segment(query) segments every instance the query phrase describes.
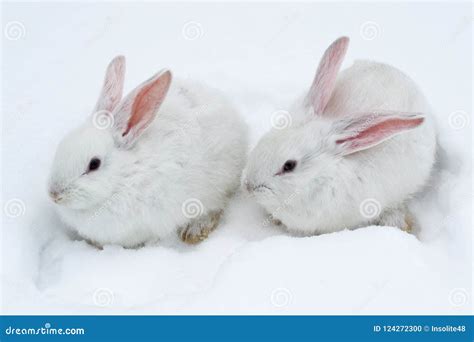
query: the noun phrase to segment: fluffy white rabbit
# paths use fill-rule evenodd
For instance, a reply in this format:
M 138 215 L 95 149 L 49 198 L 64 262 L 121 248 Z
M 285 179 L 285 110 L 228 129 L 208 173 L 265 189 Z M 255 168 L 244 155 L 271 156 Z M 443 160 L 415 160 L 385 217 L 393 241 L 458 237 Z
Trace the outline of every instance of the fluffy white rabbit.
M 60 142 L 55 155 L 49 182 L 49 192 L 63 221 L 80 235 L 97 245 L 114 244 L 130 247 L 167 238 L 172 234 L 179 233 L 184 241 L 194 243 L 203 239 L 217 225 L 228 198 L 239 186 L 240 175 L 245 164 L 247 144 L 247 128 L 235 110 L 220 93 L 196 83 L 172 81 L 170 70 L 161 71 L 134 89 L 129 95 L 122 99 L 125 68 L 125 58 L 120 56 L 113 59 L 107 70 L 101 94 L 93 114 L 83 125 L 73 131 Z
M 334 42 L 326 51 L 320 63 L 310 90 L 293 105 L 287 118 L 292 124 L 282 129 L 274 128 L 261 139 L 250 155 L 243 177 L 244 186 L 266 210 L 270 215 L 266 223 L 273 221 L 284 224 L 291 232 L 302 235 L 319 234 L 354 228 L 370 224 L 397 226 L 403 229 L 410 229 L 410 221 L 406 207 L 406 201 L 424 186 L 428 179 L 435 159 L 436 137 L 429 106 L 412 80 L 394 67 L 370 61 L 359 61 L 338 75 L 339 70 L 349 43 L 349 38 L 343 37 Z

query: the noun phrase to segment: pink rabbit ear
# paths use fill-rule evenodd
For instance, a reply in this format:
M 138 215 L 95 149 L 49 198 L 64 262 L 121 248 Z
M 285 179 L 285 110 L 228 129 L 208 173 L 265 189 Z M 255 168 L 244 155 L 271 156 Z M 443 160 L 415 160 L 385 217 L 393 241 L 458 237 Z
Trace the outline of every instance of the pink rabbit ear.
M 317 115 L 321 115 L 324 111 L 332 95 L 335 85 L 337 76 L 347 50 L 349 43 L 349 37 L 341 37 L 332 43 L 325 52 L 320 62 L 314 79 L 307 98 L 308 104 L 313 106 L 314 114 Z
M 158 73 L 154 76 L 140 85 L 134 90 L 123 100 L 114 113 L 114 122 L 115 134 L 121 145 L 128 147 L 134 144 L 137 139 L 152 122 L 156 116 L 159 108 L 166 96 L 172 79 L 171 71 L 165 70 Z
M 420 113 L 396 112 L 375 112 L 365 114 L 354 119 L 346 120 L 342 120 L 335 124 L 335 130 L 336 138 L 335 142 L 337 149 L 342 155 L 346 155 L 373 147 L 390 138 L 405 131 L 416 128 L 424 122 L 424 116 Z
M 105 110 L 105 111 L 112 112 L 119 103 L 121 99 L 123 90 L 124 79 L 125 71 L 125 56 L 117 56 L 110 62 L 108 67 L 106 73 L 101 93 L 95 108 L 94 112 Z

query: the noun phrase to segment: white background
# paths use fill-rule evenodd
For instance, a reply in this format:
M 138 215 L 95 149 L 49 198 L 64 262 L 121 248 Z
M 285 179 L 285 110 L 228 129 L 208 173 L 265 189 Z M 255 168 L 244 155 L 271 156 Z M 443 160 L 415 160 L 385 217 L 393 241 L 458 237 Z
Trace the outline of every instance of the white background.
M 472 129 L 472 10 L 470 4 L 427 4 L 235 3 L 86 3 L 2 4 L 2 252 L 2 313 L 93 313 L 318 314 L 462 314 L 471 313 L 472 243 L 471 135 Z M 310 85 L 318 60 L 327 46 L 340 35 L 350 36 L 351 43 L 344 66 L 350 65 L 355 59 L 373 59 L 394 65 L 414 78 L 433 105 L 439 126 L 440 159 L 428 188 L 411 206 L 422 226 L 417 238 L 392 227 L 372 227 L 309 238 L 294 238 L 276 228 L 261 226 L 265 215 L 256 205 L 238 193 L 219 228 L 202 244 L 191 248 L 182 244 L 149 246 L 135 251 L 107 245 L 102 251 L 66 236 L 46 196 L 46 181 L 56 144 L 66 133 L 86 119 L 96 101 L 107 64 L 117 53 L 127 56 L 126 91 L 166 66 L 179 76 L 196 78 L 226 92 L 250 125 L 252 146 L 270 126 L 271 113 L 284 108 Z

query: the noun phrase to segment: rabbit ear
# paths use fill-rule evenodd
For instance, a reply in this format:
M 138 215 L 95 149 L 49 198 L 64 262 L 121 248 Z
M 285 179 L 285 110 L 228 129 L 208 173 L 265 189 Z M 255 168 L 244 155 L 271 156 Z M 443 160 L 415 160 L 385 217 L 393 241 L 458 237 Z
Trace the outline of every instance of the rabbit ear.
M 337 76 L 348 47 L 349 41 L 349 37 L 341 37 L 332 43 L 325 52 L 320 62 L 313 82 L 307 97 L 307 104 L 312 105 L 315 115 L 321 115 L 324 111 L 332 95 L 335 85 Z
M 114 113 L 114 121 L 115 137 L 119 140 L 119 144 L 128 147 L 134 144 L 137 139 L 150 124 L 154 119 L 160 106 L 165 98 L 171 82 L 172 77 L 170 71 L 165 70 L 158 73 L 154 76 L 137 87 L 123 100 Z
M 125 69 L 125 56 L 117 56 L 110 62 L 108 67 L 106 73 L 101 93 L 95 108 L 94 112 L 101 111 L 105 111 L 112 112 L 119 103 L 121 99 L 122 95 L 124 81 Z
M 418 127 L 424 122 L 424 116 L 420 113 L 396 112 L 374 112 L 359 116 L 354 119 L 338 121 L 333 128 L 333 135 L 335 132 L 335 140 L 336 148 L 341 155 L 346 155 L 373 147 L 390 138 L 405 131 Z

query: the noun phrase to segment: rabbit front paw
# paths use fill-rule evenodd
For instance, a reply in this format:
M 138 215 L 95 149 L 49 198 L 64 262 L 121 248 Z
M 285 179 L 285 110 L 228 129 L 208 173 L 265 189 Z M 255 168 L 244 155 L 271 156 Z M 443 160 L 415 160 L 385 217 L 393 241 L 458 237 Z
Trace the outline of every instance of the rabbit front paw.
M 220 220 L 223 211 L 213 211 L 193 221 L 183 228 L 178 231 L 180 237 L 182 241 L 188 244 L 196 244 L 206 239 L 211 232 L 216 228 Z
M 385 226 L 391 226 L 400 228 L 400 229 L 409 233 L 413 233 L 415 226 L 415 222 L 414 218 L 405 206 L 391 209 L 385 209 L 380 216 L 377 222 L 378 225 Z

